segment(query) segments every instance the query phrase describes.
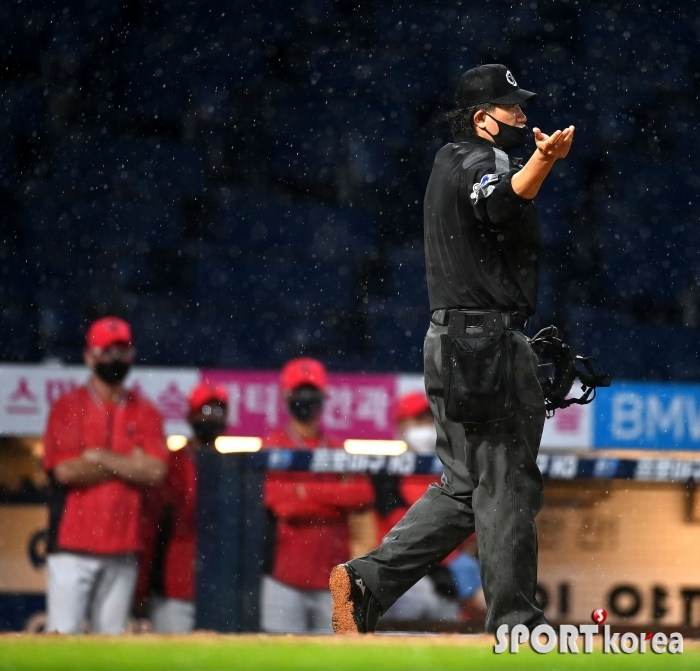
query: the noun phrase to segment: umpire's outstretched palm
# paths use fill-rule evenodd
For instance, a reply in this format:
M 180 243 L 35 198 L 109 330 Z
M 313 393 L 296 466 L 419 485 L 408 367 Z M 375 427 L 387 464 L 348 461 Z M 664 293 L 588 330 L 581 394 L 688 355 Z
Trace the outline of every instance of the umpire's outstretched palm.
M 574 126 L 570 126 L 563 131 L 558 130 L 550 135 L 546 135 L 538 128 L 533 129 L 537 148 L 545 157 L 553 159 L 559 159 L 564 158 L 568 155 L 574 136 Z

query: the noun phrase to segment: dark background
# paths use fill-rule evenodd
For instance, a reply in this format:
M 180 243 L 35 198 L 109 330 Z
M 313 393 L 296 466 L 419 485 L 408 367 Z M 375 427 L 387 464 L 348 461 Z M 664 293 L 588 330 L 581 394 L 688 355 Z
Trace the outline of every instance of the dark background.
M 507 63 L 521 86 L 540 93 L 540 101 L 527 109 L 530 124 L 549 132 L 573 123 L 578 131 L 570 158 L 557 164 L 538 199 L 545 244 L 539 311 L 533 328 L 556 322 L 580 353 L 594 354 L 616 375 L 633 379 L 700 379 L 696 350 L 700 328 L 698 277 L 699 150 L 700 10 L 695 2 L 615 3 L 556 0 L 525 2 L 270 0 L 249 2 L 133 0 L 123 2 L 6 0 L 0 6 L 0 357 L 6 361 L 80 360 L 83 334 L 91 319 L 111 313 L 131 321 L 141 362 L 149 364 L 272 368 L 301 353 L 320 357 L 333 369 L 419 371 L 428 314 L 422 245 L 422 199 L 434 154 L 450 137 L 443 113 L 451 108 L 458 75 L 483 62 Z

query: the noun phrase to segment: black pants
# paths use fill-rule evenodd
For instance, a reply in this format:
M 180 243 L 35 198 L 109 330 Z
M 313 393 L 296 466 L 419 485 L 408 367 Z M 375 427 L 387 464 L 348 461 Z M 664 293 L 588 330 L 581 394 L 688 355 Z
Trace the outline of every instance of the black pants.
M 536 375 L 538 362 L 524 335 L 518 331 L 508 332 L 512 347 L 512 363 L 518 402 L 513 416 L 507 420 L 484 425 L 463 425 L 446 420 L 442 379 L 440 335 L 447 333 L 447 327 L 431 324 L 424 345 L 426 388 L 437 427 L 437 453 L 445 468 L 441 485 L 432 485 L 388 534 L 377 549 L 350 562 L 378 600 L 384 612 L 406 591 L 476 530 L 483 587 L 488 608 L 486 630 L 493 632 L 502 624 L 535 626 L 546 621 L 535 599 L 537 575 L 537 540 L 534 519 L 542 506 L 543 484 L 536 460 L 545 418 L 544 400 Z

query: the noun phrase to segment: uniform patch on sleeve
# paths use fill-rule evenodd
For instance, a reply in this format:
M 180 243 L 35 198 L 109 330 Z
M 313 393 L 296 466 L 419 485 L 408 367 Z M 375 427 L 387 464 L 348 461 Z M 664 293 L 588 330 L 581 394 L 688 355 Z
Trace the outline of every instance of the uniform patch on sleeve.
M 500 180 L 500 176 L 497 174 L 485 174 L 479 182 L 473 185 L 473 191 L 470 196 L 472 201 L 476 203 L 476 202 L 491 195 L 495 188 L 496 183 Z

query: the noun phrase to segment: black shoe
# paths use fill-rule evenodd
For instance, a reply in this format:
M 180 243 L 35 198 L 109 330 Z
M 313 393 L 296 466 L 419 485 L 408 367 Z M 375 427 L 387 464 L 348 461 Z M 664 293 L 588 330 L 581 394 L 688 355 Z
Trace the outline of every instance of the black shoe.
M 379 603 L 358 574 L 349 564 L 342 564 L 337 566 L 332 570 L 329 581 L 329 585 L 333 600 L 332 621 L 332 626 L 335 634 L 358 633 L 368 633 L 373 632 L 382 613 Z

